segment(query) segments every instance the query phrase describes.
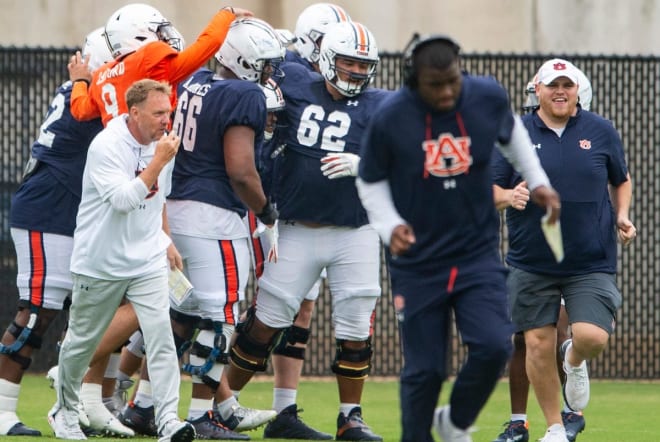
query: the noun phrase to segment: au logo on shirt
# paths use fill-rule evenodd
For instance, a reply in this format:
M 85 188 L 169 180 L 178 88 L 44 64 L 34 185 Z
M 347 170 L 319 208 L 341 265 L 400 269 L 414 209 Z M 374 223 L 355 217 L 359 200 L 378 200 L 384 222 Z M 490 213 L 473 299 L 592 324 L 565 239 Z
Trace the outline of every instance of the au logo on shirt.
M 587 150 L 591 149 L 591 140 L 583 139 L 581 140 L 579 140 L 579 147 L 582 149 Z
M 441 133 L 437 140 L 425 140 L 422 144 L 422 148 L 426 154 L 424 168 L 424 178 L 427 178 L 429 174 L 440 177 L 444 177 L 460 175 L 468 172 L 470 166 L 473 162 L 470 152 L 471 141 L 470 137 L 455 137 L 450 133 Z

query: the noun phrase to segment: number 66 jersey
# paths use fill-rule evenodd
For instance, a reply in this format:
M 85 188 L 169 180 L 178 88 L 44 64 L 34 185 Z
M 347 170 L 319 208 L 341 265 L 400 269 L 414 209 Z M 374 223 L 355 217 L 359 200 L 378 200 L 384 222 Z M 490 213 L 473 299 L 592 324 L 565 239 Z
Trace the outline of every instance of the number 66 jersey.
M 286 106 L 278 126 L 278 138 L 287 145 L 278 165 L 278 172 L 275 182 L 278 208 L 281 220 L 334 226 L 357 227 L 368 224 L 367 216 L 360 202 L 355 184 L 355 177 L 350 176 L 329 180 L 321 171 L 321 158 L 332 153 L 346 153 L 359 154 L 361 139 L 373 110 L 390 92 L 382 89 L 368 88 L 359 95 L 334 100 L 326 88 L 325 79 L 320 74 L 308 70 L 300 64 L 288 62 L 280 65 L 286 76 L 280 87 L 286 100 Z

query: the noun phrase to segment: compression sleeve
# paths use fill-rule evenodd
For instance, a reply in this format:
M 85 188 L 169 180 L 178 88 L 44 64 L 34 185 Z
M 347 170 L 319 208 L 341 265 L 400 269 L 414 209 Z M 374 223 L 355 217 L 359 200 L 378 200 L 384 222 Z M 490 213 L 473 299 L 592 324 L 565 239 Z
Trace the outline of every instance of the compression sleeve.
M 88 85 L 84 82 L 78 81 L 73 83 L 70 101 L 70 111 L 76 120 L 81 121 L 87 121 L 92 119 L 101 117 L 101 114 L 99 110 L 88 91 Z M 92 81 L 95 81 L 96 77 L 94 77 Z
M 532 146 L 532 142 L 526 129 L 522 121 L 518 115 L 514 115 L 514 123 L 510 140 L 508 144 L 504 145 L 498 143 L 498 147 L 504 156 L 522 176 L 527 182 L 529 190 L 533 190 L 542 185 L 550 187 L 550 181 L 542 167 L 539 159 Z
M 194 72 L 205 64 L 217 52 L 224 41 L 229 30 L 230 25 L 236 17 L 229 9 L 223 9 L 216 13 L 216 14 L 195 41 L 176 56 L 171 58 L 170 71 L 171 76 L 169 78 L 170 83 L 175 84 L 188 77 Z
M 392 198 L 390 186 L 388 180 L 384 180 L 373 182 L 366 182 L 359 177 L 355 180 L 361 202 L 367 213 L 371 225 L 376 231 L 385 245 L 389 245 L 393 230 L 399 225 L 405 225 L 406 221 L 400 216 L 395 207 Z

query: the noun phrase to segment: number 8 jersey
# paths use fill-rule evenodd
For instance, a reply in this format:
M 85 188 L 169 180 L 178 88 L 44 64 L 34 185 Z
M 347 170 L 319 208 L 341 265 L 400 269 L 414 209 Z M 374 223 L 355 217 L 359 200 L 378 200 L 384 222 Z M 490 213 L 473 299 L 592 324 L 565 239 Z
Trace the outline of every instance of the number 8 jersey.
M 359 227 L 369 222 L 358 197 L 354 177 L 346 177 L 330 180 L 322 174 L 320 159 L 329 153 L 345 152 L 359 154 L 362 135 L 370 118 L 372 110 L 391 92 L 370 87 L 358 96 L 334 100 L 326 89 L 325 80 L 320 74 L 311 71 L 296 63 L 284 63 L 281 67 L 286 75 L 280 86 L 285 98 L 286 106 L 278 130 L 282 131 L 277 137 L 287 145 L 278 165 L 278 175 L 275 179 L 278 209 L 282 220 L 287 220 L 334 226 Z

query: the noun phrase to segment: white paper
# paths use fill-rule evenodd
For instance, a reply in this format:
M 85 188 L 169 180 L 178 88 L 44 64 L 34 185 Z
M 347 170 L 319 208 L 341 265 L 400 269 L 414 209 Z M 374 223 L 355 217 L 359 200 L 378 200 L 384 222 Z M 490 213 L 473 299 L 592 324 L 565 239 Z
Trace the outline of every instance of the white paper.
M 169 294 L 171 301 L 175 303 L 177 306 L 184 302 L 192 292 L 193 286 L 183 273 L 177 267 L 174 270 L 170 269 L 169 274 Z
M 561 262 L 564 258 L 564 253 L 563 242 L 559 218 L 554 224 L 549 224 L 548 221 L 551 211 L 549 208 L 548 211 L 541 219 L 541 227 L 547 243 L 552 251 L 557 262 Z

